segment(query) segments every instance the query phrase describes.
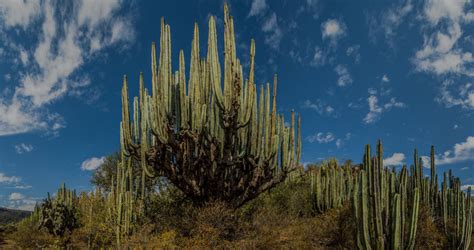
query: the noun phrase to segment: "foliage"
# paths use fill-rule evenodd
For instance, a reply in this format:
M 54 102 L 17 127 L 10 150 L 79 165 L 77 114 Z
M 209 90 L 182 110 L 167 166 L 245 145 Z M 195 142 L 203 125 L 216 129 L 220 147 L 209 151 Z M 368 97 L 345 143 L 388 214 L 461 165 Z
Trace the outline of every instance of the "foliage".
M 108 219 L 108 210 L 105 193 L 99 188 L 93 192 L 89 193 L 82 192 L 78 198 L 77 203 L 79 214 L 78 223 L 82 226 L 73 232 L 72 239 L 72 245 L 79 246 L 82 248 L 102 248 L 111 245 L 115 238 L 113 226 Z
M 14 241 L 17 247 L 24 248 L 45 248 L 56 245 L 54 244 L 60 240 L 49 233 L 46 229 L 38 227 L 38 221 L 33 220 L 26 218 L 15 225 L 15 230 L 8 235 L 7 238 Z
M 112 187 L 112 182 L 115 178 L 117 169 L 117 165 L 120 163 L 121 156 L 119 152 L 116 152 L 107 156 L 102 164 L 94 171 L 92 176 L 91 183 L 96 187 L 107 192 L 110 191 L 111 185 Z
M 121 152 L 116 152 L 106 157 L 104 162 L 94 171 L 92 176 L 91 183 L 96 187 L 105 192 L 110 192 L 114 180 L 117 174 L 117 166 L 121 160 Z M 159 179 L 151 178 L 147 178 L 145 181 L 145 186 L 146 190 L 151 191 L 155 189 L 158 185 Z M 142 172 L 142 168 L 139 164 L 133 163 L 132 166 L 133 176 L 140 176 Z

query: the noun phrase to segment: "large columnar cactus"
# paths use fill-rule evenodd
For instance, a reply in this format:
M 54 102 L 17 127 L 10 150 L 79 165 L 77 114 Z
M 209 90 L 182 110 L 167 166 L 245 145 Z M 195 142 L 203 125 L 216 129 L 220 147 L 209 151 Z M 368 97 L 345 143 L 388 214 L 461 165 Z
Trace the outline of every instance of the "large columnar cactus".
M 144 203 L 143 198 L 144 188 L 142 184 L 142 177 L 134 178 L 131 159 L 125 159 L 125 155 L 122 155 L 122 159 L 117 166 L 117 174 L 112 182 L 111 191 L 108 195 L 107 202 L 108 215 L 109 215 L 108 219 L 112 225 L 114 225 L 117 246 L 121 243 L 123 238 L 130 235 L 134 232 L 140 217 L 143 215 L 144 209 Z
M 394 170 L 390 171 L 383 166 L 383 150 L 380 140 L 377 145 L 377 149 L 376 156 L 372 157 L 370 150 L 370 145 L 366 146 L 362 170 L 358 172 L 358 178 L 355 184 L 352 201 L 354 214 L 357 224 L 357 244 L 359 249 L 383 249 L 391 247 L 391 249 L 413 249 L 415 245 L 419 206 L 420 204 L 420 188 L 416 187 L 408 189 L 408 181 L 409 177 L 405 167 L 400 171 L 398 177 Z M 411 178 L 414 185 L 418 185 L 419 177 L 417 175 Z M 418 167 L 417 174 L 420 171 Z
M 465 193 L 461 189 L 461 183 L 459 179 L 454 177 L 451 170 L 443 174 L 443 180 L 441 183 L 441 189 L 438 188 L 438 178 L 436 172 L 435 156 L 434 147 L 431 147 L 431 160 L 430 164 L 431 172 L 430 190 L 431 194 L 430 207 L 433 215 L 439 218 L 443 223 L 444 231 L 452 243 L 451 247 L 454 249 L 468 249 L 470 244 L 472 232 L 472 216 L 471 191 L 470 187 Z M 450 229 L 450 225 L 454 225 L 454 227 Z
M 311 194 L 313 210 L 317 213 L 322 213 L 332 208 L 341 207 L 346 202 L 350 200 L 354 189 L 355 173 L 354 169 L 349 164 L 342 167 L 338 166 L 337 161 L 331 160 L 315 168 L 311 172 Z
M 145 87 L 144 78 L 140 73 L 139 96 L 133 99 L 133 117 L 129 111 L 128 80 L 124 78 L 122 97 L 121 143 L 123 152 L 132 159 L 140 162 L 148 177 L 165 176 L 195 202 L 201 204 L 208 201 L 219 200 L 227 203 L 234 207 L 238 207 L 284 180 L 299 164 L 301 143 L 300 136 L 300 120 L 295 124 L 294 112 L 291 113 L 290 127 L 286 127 L 283 115 L 278 115 L 276 106 L 277 80 L 275 76 L 272 93 L 270 84 L 262 85 L 258 94 L 254 74 L 255 43 L 251 40 L 249 72 L 247 78 L 243 74 L 242 65 L 236 54 L 233 18 L 229 15 L 227 5 L 224 5 L 224 64 L 221 68 L 217 46 L 216 23 L 214 17 L 210 16 L 209 25 L 207 57 L 201 58 L 198 25 L 194 26 L 189 75 L 189 79 L 186 78 L 184 51 L 179 52 L 179 68 L 173 72 L 171 60 L 171 39 L 170 26 L 161 21 L 160 56 L 156 57 L 156 45 L 152 43 L 151 64 L 151 92 Z M 295 137 L 295 126 L 299 136 Z
M 440 217 L 443 218 L 446 235 L 451 239 L 453 249 L 468 249 L 470 244 L 472 233 L 472 221 L 473 223 L 472 212 L 471 187 L 468 188 L 467 192 L 461 192 L 461 184 L 459 178 L 455 178 L 450 170 L 449 173 L 445 173 L 440 195 L 441 204 L 436 211 L 438 211 Z M 453 224 L 454 228 L 448 228 L 449 224 Z

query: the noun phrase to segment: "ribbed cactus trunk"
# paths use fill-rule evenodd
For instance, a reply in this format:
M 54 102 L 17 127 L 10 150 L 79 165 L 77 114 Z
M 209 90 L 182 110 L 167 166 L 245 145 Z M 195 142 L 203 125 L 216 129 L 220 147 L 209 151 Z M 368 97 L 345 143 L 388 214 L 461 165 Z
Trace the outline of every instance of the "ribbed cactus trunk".
M 353 175 L 355 172 L 350 165 L 342 167 L 338 166 L 337 161 L 332 160 L 313 169 L 311 173 L 311 194 L 312 206 L 315 213 L 322 213 L 330 209 L 340 207 L 352 198 L 352 194 L 354 190 L 354 183 L 355 181 Z
M 107 198 L 108 219 L 109 223 L 113 225 L 115 233 L 117 246 L 120 246 L 124 238 L 132 234 L 138 225 L 139 219 L 144 214 L 144 202 L 143 198 L 144 194 L 143 186 L 141 182 L 143 179 L 142 177 L 134 178 L 132 168 L 132 158 L 126 159 L 123 154 L 121 160 L 117 166 L 116 176 L 112 179 L 111 190 Z M 140 187 L 142 190 L 139 192 Z
M 461 183 L 459 179 L 454 177 L 451 170 L 444 173 L 441 189 L 438 189 L 434 147 L 431 147 L 431 178 L 423 177 L 422 162 L 415 149 L 414 156 L 414 162 L 409 171 L 405 164 L 398 173 L 394 167 L 390 170 L 383 165 L 383 154 L 382 143 L 378 141 L 376 154 L 372 157 L 370 145 L 366 145 L 362 165 L 357 167 L 345 166 L 338 166 L 337 161 L 332 160 L 310 169 L 311 173 L 311 189 L 312 207 L 316 213 L 322 213 L 330 209 L 339 207 L 346 201 L 352 200 L 353 215 L 356 221 L 357 239 L 356 244 L 359 249 L 416 249 L 418 230 L 424 230 L 418 227 L 418 220 L 421 206 L 428 208 L 432 217 L 441 221 L 450 244 L 448 247 L 454 249 L 469 249 L 472 235 L 472 208 L 470 192 L 470 187 L 465 193 L 461 189 Z M 452 231 L 447 228 L 449 224 L 453 225 Z
M 413 249 L 415 245 L 420 199 L 420 188 L 417 187 L 421 182 L 419 175 L 421 171 L 418 165 L 414 165 L 417 170 L 413 176 L 408 176 L 406 168 L 404 166 L 397 177 L 395 170 L 390 171 L 383 166 L 383 151 L 381 142 L 378 141 L 376 155 L 371 159 L 371 154 L 370 145 L 366 145 L 363 166 L 363 170 L 359 172 L 359 181 L 355 183 L 355 188 L 352 201 L 354 214 L 357 224 L 357 244 L 359 249 Z M 414 188 L 408 188 L 409 178 Z M 411 211 L 407 212 L 407 207 L 411 207 Z M 408 235 L 408 239 L 405 239 L 405 235 Z
M 187 82 L 183 50 L 179 55 L 179 68 L 173 72 L 171 60 L 171 39 L 170 26 L 161 21 L 160 55 L 157 59 L 155 43 L 152 47 L 152 66 L 151 93 L 145 88 L 144 77 L 140 74 L 140 96 L 133 99 L 133 117 L 129 110 L 128 81 L 125 76 L 122 93 L 122 109 L 121 136 L 122 150 L 127 156 L 140 163 L 145 173 L 150 177 L 164 176 L 196 203 L 201 204 L 205 202 L 217 200 L 225 202 L 234 207 L 238 207 L 284 180 L 299 164 L 301 146 L 300 131 L 300 118 L 295 125 L 295 114 L 291 113 L 290 127 L 285 126 L 283 115 L 278 115 L 276 104 L 277 80 L 275 76 L 272 94 L 269 83 L 261 86 L 258 98 L 254 76 L 255 66 L 254 62 L 255 45 L 252 39 L 250 49 L 250 66 L 248 78 L 244 77 L 242 65 L 236 54 L 233 18 L 229 15 L 227 5 L 224 5 L 224 65 L 221 69 L 218 53 L 215 17 L 209 19 L 207 58 L 201 58 L 198 26 L 194 25 L 194 37 L 192 43 L 189 77 Z M 298 130 L 296 139 L 295 128 Z

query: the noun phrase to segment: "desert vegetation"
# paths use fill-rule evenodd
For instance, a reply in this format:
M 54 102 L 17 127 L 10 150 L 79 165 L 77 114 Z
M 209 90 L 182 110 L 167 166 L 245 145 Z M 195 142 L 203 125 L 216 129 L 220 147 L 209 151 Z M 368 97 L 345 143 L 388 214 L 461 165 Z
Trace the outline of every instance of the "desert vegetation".
M 472 249 L 472 207 L 471 190 L 462 191 L 460 180 L 449 171 L 439 178 L 436 167 L 434 147 L 431 147 L 430 175 L 425 177 L 423 163 L 415 149 L 411 167 L 404 166 L 400 169 L 384 166 L 382 142 L 378 141 L 373 155 L 370 145 L 366 145 L 361 164 L 339 164 L 337 160 L 331 159 L 303 167 L 300 162 L 301 150 L 301 120 L 292 112 L 288 123 L 276 110 L 277 76 L 272 84 L 262 85 L 258 92 L 254 75 L 255 42 L 251 40 L 249 71 L 245 78 L 241 61 L 237 58 L 233 20 L 225 5 L 224 10 L 224 29 L 223 68 L 220 63 L 215 19 L 210 16 L 206 58 L 201 58 L 199 28 L 195 24 L 188 78 L 186 79 L 185 57 L 182 50 L 179 54 L 179 69 L 172 71 L 170 26 L 162 19 L 158 58 L 155 43 L 151 48 L 151 91 L 146 88 L 143 73 L 138 80 L 139 96 L 129 100 L 128 79 L 124 77 L 122 92 L 122 120 L 120 124 L 121 151 L 109 157 L 92 178 L 95 190 L 78 194 L 63 183 L 54 196 L 48 195 L 28 217 L 3 229 L 1 236 L 9 246 L 29 248 L 50 247 L 86 248 L 132 247 L 169 248 L 226 248 L 407 249 Z

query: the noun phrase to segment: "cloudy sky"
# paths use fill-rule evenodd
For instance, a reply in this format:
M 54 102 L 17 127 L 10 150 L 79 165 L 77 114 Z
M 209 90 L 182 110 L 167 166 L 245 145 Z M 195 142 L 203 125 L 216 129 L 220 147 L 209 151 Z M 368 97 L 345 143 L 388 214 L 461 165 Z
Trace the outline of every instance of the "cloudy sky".
M 302 115 L 303 161 L 307 163 L 331 157 L 361 161 L 364 145 L 382 139 L 385 151 L 385 163 L 394 166 L 412 163 L 412 151 L 416 146 L 424 157 L 428 155 L 430 145 L 435 145 L 440 172 L 451 168 L 468 185 L 474 184 L 474 4 L 468 0 L 384 1 L 261 0 L 229 1 L 231 13 L 234 17 L 239 58 L 248 63 L 250 38 L 256 39 L 256 82 L 265 83 L 276 73 L 279 77 L 279 112 L 288 113 L 292 108 Z M 184 0 L 180 1 L 110 0 L 50 1 L 0 0 L 0 206 L 29 209 L 48 192 L 53 192 L 63 181 L 76 190 L 88 190 L 92 188 L 89 182 L 92 171 L 103 162 L 104 157 L 119 149 L 120 93 L 122 75 L 130 76 L 132 95 L 138 93 L 138 72 L 143 71 L 150 86 L 150 43 L 159 40 L 159 25 L 162 15 L 171 26 L 174 63 L 181 47 L 189 59 L 194 21 L 199 24 L 202 42 L 207 36 L 207 21 L 212 14 L 217 17 L 220 41 L 222 37 L 223 1 Z M 202 43 L 203 54 L 207 51 Z

